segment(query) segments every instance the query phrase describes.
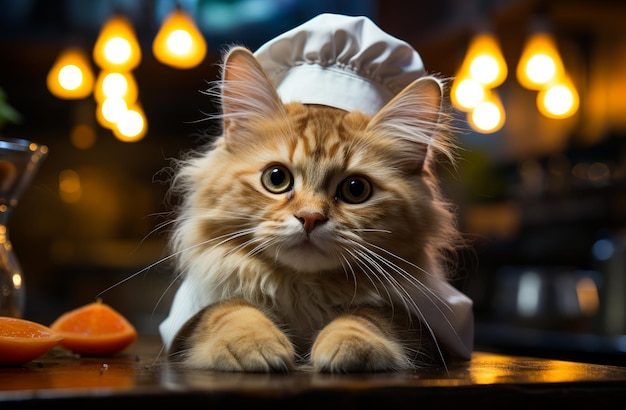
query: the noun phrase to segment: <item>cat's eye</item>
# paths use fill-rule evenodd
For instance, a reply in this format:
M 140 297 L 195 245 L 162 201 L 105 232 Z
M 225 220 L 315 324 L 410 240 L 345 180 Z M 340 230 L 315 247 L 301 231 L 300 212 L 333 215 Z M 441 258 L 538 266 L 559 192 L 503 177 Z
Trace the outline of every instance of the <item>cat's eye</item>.
M 346 202 L 353 204 L 361 203 L 369 199 L 372 193 L 372 187 L 370 182 L 365 177 L 359 176 L 353 176 L 342 181 L 338 188 L 337 194 L 340 199 Z
M 287 168 L 281 165 L 275 165 L 270 166 L 264 170 L 261 177 L 261 181 L 264 187 L 271 193 L 278 194 L 289 191 L 293 185 L 293 177 Z

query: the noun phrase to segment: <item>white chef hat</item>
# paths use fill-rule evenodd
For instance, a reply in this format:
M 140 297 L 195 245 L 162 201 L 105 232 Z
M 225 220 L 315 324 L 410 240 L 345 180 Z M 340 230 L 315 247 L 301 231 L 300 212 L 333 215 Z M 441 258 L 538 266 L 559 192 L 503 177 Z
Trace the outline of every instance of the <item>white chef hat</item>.
M 256 51 L 255 55 L 277 88 L 278 93 L 284 103 L 295 102 L 326 105 L 350 111 L 357 109 L 372 116 L 406 86 L 425 73 L 421 57 L 409 44 L 384 32 L 367 17 L 330 14 L 321 14 L 305 23 L 269 41 Z

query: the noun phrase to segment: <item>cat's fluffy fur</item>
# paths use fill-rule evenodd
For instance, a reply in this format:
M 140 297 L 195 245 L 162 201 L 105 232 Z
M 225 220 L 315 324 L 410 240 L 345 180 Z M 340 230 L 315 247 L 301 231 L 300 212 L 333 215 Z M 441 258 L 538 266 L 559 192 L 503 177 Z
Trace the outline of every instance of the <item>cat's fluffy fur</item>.
M 343 372 L 406 369 L 440 358 L 441 354 L 412 299 L 428 296 L 428 282 L 434 278 L 447 279 L 444 256 L 460 242 L 452 211 L 440 194 L 432 166 L 437 153 L 452 157 L 452 148 L 441 113 L 441 82 L 432 76 L 416 80 L 372 118 L 358 112 L 348 112 L 324 106 L 308 106 L 297 103 L 282 104 L 272 84 L 250 51 L 236 46 L 225 54 L 222 79 L 217 93 L 221 99 L 223 136 L 178 162 L 171 191 L 182 199 L 171 241 L 178 272 L 198 289 L 209 305 L 186 326 L 171 355 L 189 366 L 228 371 L 279 371 L 305 365 L 319 371 Z

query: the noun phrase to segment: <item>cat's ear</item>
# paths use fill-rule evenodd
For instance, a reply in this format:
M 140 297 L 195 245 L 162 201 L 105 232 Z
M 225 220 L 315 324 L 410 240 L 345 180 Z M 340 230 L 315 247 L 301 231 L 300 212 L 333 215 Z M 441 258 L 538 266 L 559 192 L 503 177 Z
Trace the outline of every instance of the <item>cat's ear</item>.
M 372 119 L 366 130 L 393 140 L 408 147 L 408 149 L 403 149 L 403 155 L 397 159 L 400 166 L 407 171 L 413 172 L 421 170 L 427 157 L 429 148 L 443 148 L 439 140 L 442 126 L 441 122 L 442 86 L 440 81 L 434 77 L 423 77 L 416 80 L 407 86 L 378 112 Z
M 250 125 L 261 119 L 273 118 L 277 115 L 284 115 L 285 109 L 272 82 L 268 77 L 252 52 L 245 48 L 237 46 L 229 50 L 225 57 L 222 69 L 221 100 L 222 105 L 225 135 L 229 143 L 238 144 L 237 139 L 249 138 L 254 137 L 245 133 L 250 130 Z

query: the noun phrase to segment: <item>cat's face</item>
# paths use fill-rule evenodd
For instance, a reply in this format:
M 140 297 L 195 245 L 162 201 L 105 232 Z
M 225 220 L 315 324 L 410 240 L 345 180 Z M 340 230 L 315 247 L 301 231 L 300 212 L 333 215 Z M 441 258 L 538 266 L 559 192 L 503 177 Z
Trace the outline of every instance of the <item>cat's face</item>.
M 273 119 L 254 125 L 256 138 L 253 150 L 240 150 L 211 164 L 212 169 L 231 175 L 229 185 L 216 190 L 212 183 L 206 188 L 204 198 L 226 196 L 228 209 L 223 210 L 233 218 L 220 218 L 220 233 L 226 223 L 231 224 L 231 230 L 252 229 L 250 250 L 296 270 L 310 272 L 340 268 L 364 253 L 368 242 L 387 248 L 393 242 L 392 250 L 409 243 L 415 244 L 426 231 L 419 221 L 432 219 L 430 208 L 432 200 L 417 170 L 408 171 L 397 166 L 403 145 L 395 147 L 383 138 L 377 139 L 365 132 L 370 119 L 357 113 L 350 114 L 336 109 L 293 104 L 288 107 L 286 117 Z M 218 205 L 211 199 L 210 208 Z
M 195 172 L 189 209 L 195 220 L 193 229 L 186 233 L 189 246 L 205 241 L 209 247 L 218 244 L 244 256 L 255 256 L 302 273 L 337 270 L 354 275 L 356 271 L 373 270 L 393 259 L 393 264 L 406 262 L 420 264 L 430 238 L 446 230 L 447 214 L 439 208 L 431 189 L 432 178 L 426 164 L 432 129 L 436 125 L 439 107 L 439 85 L 433 81 L 420 83 L 405 98 L 397 98 L 373 118 L 357 112 L 349 113 L 338 109 L 294 103 L 283 106 L 251 55 L 244 54 L 226 60 L 223 94 L 225 132 L 212 151 L 199 161 Z M 410 110 L 411 118 L 404 118 L 411 104 L 422 104 L 422 110 Z

